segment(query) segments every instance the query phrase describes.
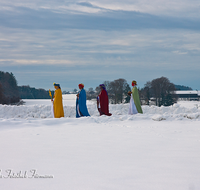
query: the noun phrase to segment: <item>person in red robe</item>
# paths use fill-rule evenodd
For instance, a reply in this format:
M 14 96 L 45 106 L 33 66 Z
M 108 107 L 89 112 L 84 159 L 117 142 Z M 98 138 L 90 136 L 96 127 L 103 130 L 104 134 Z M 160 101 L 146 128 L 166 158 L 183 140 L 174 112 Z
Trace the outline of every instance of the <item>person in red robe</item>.
M 97 108 L 100 114 L 101 115 L 105 115 L 110 116 L 113 114 L 109 113 L 109 104 L 108 95 L 104 84 L 100 84 L 102 85 L 99 85 L 101 89 L 101 91 L 98 97 L 97 98 Z

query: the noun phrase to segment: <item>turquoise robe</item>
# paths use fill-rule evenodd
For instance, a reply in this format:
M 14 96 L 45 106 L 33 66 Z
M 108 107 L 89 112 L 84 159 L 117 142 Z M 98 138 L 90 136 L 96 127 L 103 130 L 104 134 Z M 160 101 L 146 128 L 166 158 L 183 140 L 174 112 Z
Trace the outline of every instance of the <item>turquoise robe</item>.
M 77 119 L 79 117 L 86 116 L 90 116 L 88 112 L 88 110 L 86 104 L 86 93 L 84 89 L 82 89 L 79 93 L 79 98 L 76 99 L 76 115 Z

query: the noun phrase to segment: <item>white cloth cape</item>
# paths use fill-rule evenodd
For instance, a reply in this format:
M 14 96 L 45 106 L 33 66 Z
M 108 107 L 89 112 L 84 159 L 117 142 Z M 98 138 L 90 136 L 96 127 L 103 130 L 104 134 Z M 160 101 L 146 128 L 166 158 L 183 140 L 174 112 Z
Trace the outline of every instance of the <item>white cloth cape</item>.
M 51 112 L 54 119 L 54 110 L 53 101 L 51 107 Z
M 131 95 L 129 109 L 129 110 L 128 114 L 133 115 L 133 114 L 137 114 L 138 112 L 133 99 L 132 94 Z

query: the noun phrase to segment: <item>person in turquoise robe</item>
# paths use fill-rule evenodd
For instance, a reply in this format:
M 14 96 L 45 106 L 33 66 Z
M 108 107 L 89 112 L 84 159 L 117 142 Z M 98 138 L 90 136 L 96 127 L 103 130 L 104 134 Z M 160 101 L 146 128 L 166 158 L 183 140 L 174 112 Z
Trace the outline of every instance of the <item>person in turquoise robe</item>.
M 84 87 L 85 86 L 81 83 L 80 85 L 79 83 L 79 88 L 80 90 L 78 94 L 77 93 L 76 106 L 76 117 L 78 118 L 84 116 L 90 116 L 90 113 L 89 115 L 88 110 L 86 104 L 86 93 Z

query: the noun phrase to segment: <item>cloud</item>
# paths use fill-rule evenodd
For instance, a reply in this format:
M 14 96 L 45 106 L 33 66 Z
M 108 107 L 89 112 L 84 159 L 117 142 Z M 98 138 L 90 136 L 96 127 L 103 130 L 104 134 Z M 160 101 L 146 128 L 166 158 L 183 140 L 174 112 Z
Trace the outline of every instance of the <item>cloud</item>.
M 0 65 L 5 65 L 9 64 L 11 66 L 16 65 L 20 66 L 21 65 L 72 65 L 73 63 L 72 61 L 64 60 L 30 60 L 20 59 L 22 60 L 14 59 L 0 59 Z
M 145 0 L 122 0 L 124 1 L 118 0 L 95 0 L 85 1 L 75 0 L 71 1 L 67 0 L 63 1 L 64 0 L 42 0 L 44 1 L 38 0 L 31 1 L 23 0 L 11 0 L 7 1 L 5 0 L 1 0 L 0 7 L 10 7 L 8 6 L 23 7 L 38 10 L 45 7 L 51 10 L 55 10 L 62 12 L 65 10 L 71 11 L 70 10 L 78 12 L 78 11 L 83 12 L 93 12 L 95 8 L 100 10 L 125 11 L 133 11 L 151 14 L 156 15 L 183 17 L 196 17 L 196 18 L 200 16 L 199 7 L 200 9 L 200 2 L 197 0 L 175 0 L 177 1 L 171 0 L 166 1 L 164 0 L 151 0 L 153 1 Z M 91 8 L 84 10 L 84 7 Z M 77 9 L 76 11 L 75 6 Z M 82 11 L 81 9 L 82 6 Z
M 176 50 L 178 51 L 173 51 L 173 53 L 182 55 L 187 54 L 189 53 L 187 52 L 183 52 Z
M 177 1 L 169 0 L 168 1 L 162 0 L 151 0 L 153 1 L 145 0 L 126 0 L 122 1 L 118 0 L 108 0 L 110 1 L 104 0 L 95 0 L 91 1 L 93 5 L 103 8 L 111 10 L 133 11 L 134 11 L 151 14 L 156 15 L 170 16 L 175 17 L 173 16 L 180 17 L 196 17 L 196 18 L 200 16 L 199 7 L 200 9 L 200 2 L 197 0 L 190 0 L 192 1 L 186 0 L 175 0 Z
M 147 81 L 158 77 L 165 76 L 170 78 L 170 80 L 181 81 L 186 76 L 193 80 L 195 85 L 199 85 L 197 81 L 200 67 L 199 63 L 200 55 L 200 21 L 193 16 L 182 13 L 187 13 L 193 10 L 193 4 L 187 8 L 188 2 L 184 0 L 180 7 L 177 6 L 179 1 L 151 1 L 150 3 L 144 0 L 138 1 L 117 1 L 101 1 L 97 0 L 91 1 L 53 1 L 52 0 L 46 1 L 26 1 L 22 0 L 10 1 L 5 1 L 1 0 L 0 5 L 0 62 L 1 70 L 12 72 L 16 75 L 19 84 L 28 84 L 32 86 L 39 87 L 48 88 L 49 83 L 60 80 L 65 88 L 72 88 L 82 81 L 90 86 L 95 87 L 96 84 L 101 83 L 105 80 L 113 80 L 119 78 L 124 78 L 131 82 L 132 77 L 138 80 L 141 86 Z M 197 15 L 196 10 L 194 7 L 194 14 Z M 49 76 L 53 78 L 49 81 Z
M 71 29 L 78 29 L 101 30 L 128 30 L 153 29 L 181 29 L 200 30 L 200 21 L 196 19 L 186 18 L 169 17 L 163 16 L 157 16 L 150 14 L 132 11 L 108 11 L 103 13 L 99 12 L 100 10 L 95 9 L 93 14 L 89 14 L 81 12 L 77 6 L 81 6 L 81 11 L 92 8 L 88 6 L 83 6 L 79 4 L 73 5 L 75 11 L 80 14 L 75 14 L 68 11 L 64 13 L 55 12 L 50 9 L 41 8 L 37 10 L 24 7 L 13 7 L 13 11 L 5 10 L 1 10 L 0 15 L 1 26 L 13 28 L 36 29 L 56 30 Z M 66 7 L 61 7 L 64 9 Z
M 180 67 L 179 62 L 172 56 L 179 55 L 179 60 L 183 60 L 185 63 L 185 57 L 180 57 L 186 54 L 197 63 L 200 53 L 200 40 L 200 33 L 193 31 L 193 32 L 185 30 L 158 30 L 154 29 L 142 30 L 107 31 L 95 30 L 71 29 L 58 31 L 50 30 L 31 30 L 2 28 L 0 32 L 0 39 L 1 44 L 0 48 L 1 56 L 1 60 L 0 64 L 21 65 L 39 64 L 41 65 L 45 64 L 72 65 L 109 65 L 119 65 L 123 63 L 123 65 L 134 65 L 138 63 L 142 65 L 147 63 L 152 64 L 161 63 L 165 60 L 174 67 Z

